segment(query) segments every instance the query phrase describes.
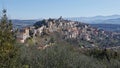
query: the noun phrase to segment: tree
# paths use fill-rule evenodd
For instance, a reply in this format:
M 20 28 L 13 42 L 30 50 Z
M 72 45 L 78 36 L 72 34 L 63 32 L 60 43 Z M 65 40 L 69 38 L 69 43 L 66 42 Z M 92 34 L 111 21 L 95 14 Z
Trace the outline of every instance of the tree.
M 13 68 L 15 63 L 16 63 L 16 59 L 15 61 L 16 57 L 15 59 L 17 52 L 17 50 L 15 46 L 14 47 L 15 43 L 15 33 L 14 33 L 12 24 L 10 20 L 9 21 L 6 14 L 6 10 L 4 8 L 2 16 L 0 20 L 0 68 Z

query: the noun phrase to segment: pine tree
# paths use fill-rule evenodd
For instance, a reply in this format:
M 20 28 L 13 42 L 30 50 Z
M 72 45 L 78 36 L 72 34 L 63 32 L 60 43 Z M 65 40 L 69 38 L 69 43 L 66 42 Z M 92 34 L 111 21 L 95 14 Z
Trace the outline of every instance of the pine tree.
M 16 63 L 16 60 L 17 50 L 15 46 L 14 47 L 15 43 L 15 36 L 14 38 L 15 33 L 14 33 L 12 24 L 10 20 L 9 21 L 6 14 L 6 10 L 4 8 L 2 16 L 0 20 L 0 68 L 13 68 L 15 63 Z

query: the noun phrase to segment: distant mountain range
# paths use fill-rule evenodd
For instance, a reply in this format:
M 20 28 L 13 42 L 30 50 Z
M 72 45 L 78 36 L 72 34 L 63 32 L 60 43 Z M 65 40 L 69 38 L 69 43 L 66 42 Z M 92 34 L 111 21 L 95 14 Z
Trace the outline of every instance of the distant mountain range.
M 30 26 L 34 24 L 37 20 L 21 20 L 13 19 L 12 22 L 14 27 L 20 28 L 26 26 Z
M 89 24 L 93 27 L 96 27 L 100 29 L 102 29 L 106 31 L 119 32 L 120 32 L 120 24 Z
M 88 17 L 79 17 L 65 18 L 65 19 L 69 20 L 78 21 L 90 24 L 120 24 L 120 15 L 112 15 L 110 16 L 102 16 Z M 24 20 L 14 19 L 12 20 L 13 24 L 18 25 L 23 25 L 21 24 L 27 25 L 31 25 L 37 21 L 39 20 Z M 40 20 L 41 20 L 41 19 L 40 18 Z
M 80 17 L 66 18 L 64 19 L 75 21 L 77 21 L 89 24 L 94 27 L 95 27 L 109 31 L 119 31 L 120 33 L 120 15 L 112 15 L 110 16 L 102 16 L 88 17 Z M 40 20 L 19 20 L 15 19 L 13 20 L 12 20 L 14 27 L 20 28 L 26 26 L 30 26 L 37 22 L 38 21 Z
M 79 17 L 67 18 L 65 19 L 76 21 L 78 21 L 90 24 L 120 24 L 120 15 L 112 15 L 110 16 L 102 16 L 88 17 Z

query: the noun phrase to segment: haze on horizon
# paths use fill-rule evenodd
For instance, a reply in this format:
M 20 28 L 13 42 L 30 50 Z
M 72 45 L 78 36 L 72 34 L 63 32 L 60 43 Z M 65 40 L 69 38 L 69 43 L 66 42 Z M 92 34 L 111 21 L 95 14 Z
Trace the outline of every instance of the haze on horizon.
M 57 18 L 61 16 L 66 17 L 90 17 L 100 15 L 106 16 L 111 15 L 117 14 L 120 15 L 120 0 L 0 0 L 0 10 L 3 10 L 1 9 L 6 8 L 8 12 L 8 17 L 10 17 L 12 19 L 32 19 L 47 18 L 51 17 L 52 18 Z

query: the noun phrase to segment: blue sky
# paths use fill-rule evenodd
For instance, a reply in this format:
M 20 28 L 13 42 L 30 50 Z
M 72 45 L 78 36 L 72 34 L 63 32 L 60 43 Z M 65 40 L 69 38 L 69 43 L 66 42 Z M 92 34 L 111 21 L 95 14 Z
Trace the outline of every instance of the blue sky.
M 8 13 L 8 17 L 14 19 L 33 19 L 46 18 L 53 17 L 51 18 L 56 18 L 61 16 L 66 17 L 90 17 L 100 15 L 104 15 L 104 16 L 116 14 L 120 14 L 120 0 L 0 0 L 0 9 L 1 11 L 3 7 L 6 8 L 7 8 Z

